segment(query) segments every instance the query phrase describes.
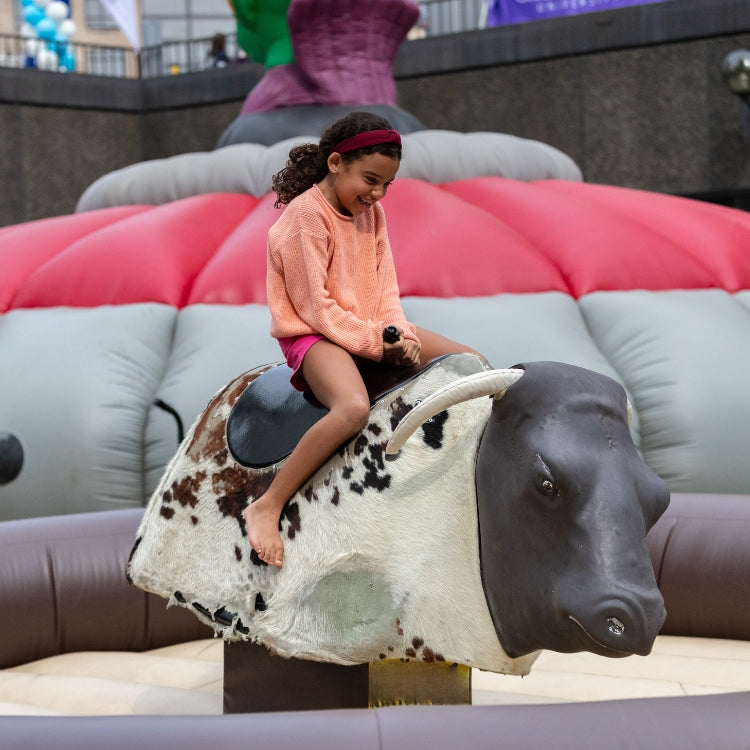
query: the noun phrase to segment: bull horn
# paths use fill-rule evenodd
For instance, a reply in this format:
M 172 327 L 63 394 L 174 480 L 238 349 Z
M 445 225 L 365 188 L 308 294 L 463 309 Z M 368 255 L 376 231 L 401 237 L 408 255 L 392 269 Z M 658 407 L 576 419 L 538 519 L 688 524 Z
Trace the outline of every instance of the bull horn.
M 508 387 L 517 381 L 525 373 L 521 368 L 484 371 L 467 376 L 443 386 L 419 403 L 399 422 L 386 447 L 386 454 L 391 455 L 397 453 L 412 434 L 424 423 L 437 414 L 457 404 L 476 398 L 487 396 L 502 397 Z

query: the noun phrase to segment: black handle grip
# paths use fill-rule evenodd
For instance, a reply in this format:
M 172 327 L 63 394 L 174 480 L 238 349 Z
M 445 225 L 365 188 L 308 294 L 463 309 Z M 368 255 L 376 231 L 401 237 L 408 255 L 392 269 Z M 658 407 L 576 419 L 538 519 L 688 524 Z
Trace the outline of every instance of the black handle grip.
M 383 341 L 387 343 L 396 343 L 400 338 L 400 333 L 397 327 L 393 325 L 388 325 L 383 331 Z

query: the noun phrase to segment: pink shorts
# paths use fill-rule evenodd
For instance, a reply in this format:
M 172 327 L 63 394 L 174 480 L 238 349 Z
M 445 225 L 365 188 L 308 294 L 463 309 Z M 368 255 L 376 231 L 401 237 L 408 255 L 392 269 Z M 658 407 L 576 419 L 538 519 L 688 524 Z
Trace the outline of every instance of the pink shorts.
M 300 391 L 305 391 L 310 389 L 303 377 L 301 370 L 304 357 L 313 344 L 324 339 L 323 335 L 315 334 L 310 334 L 277 339 L 288 365 L 293 371 L 290 382 L 294 388 Z

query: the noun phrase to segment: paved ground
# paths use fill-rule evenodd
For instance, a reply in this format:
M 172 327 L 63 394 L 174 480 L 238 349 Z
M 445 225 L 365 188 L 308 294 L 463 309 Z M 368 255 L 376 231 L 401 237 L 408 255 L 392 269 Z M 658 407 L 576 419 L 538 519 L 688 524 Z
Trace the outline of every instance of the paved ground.
M 750 642 L 661 636 L 657 640 L 651 654 L 646 657 L 633 656 L 623 659 L 609 659 L 586 653 L 572 654 L 542 653 L 528 676 L 520 678 L 473 671 L 473 704 L 529 703 L 601 700 L 707 694 L 750 690 Z
M 0 715 L 220 714 L 222 709 L 222 641 L 209 639 L 143 653 L 80 653 L 54 657 L 0 672 Z M 474 671 L 472 677 L 472 700 L 475 705 L 487 705 L 600 700 L 646 697 L 692 695 L 750 690 L 750 642 L 672 637 L 661 636 L 649 656 L 614 660 L 587 654 L 558 654 L 547 651 L 540 656 L 529 675 L 524 678 Z

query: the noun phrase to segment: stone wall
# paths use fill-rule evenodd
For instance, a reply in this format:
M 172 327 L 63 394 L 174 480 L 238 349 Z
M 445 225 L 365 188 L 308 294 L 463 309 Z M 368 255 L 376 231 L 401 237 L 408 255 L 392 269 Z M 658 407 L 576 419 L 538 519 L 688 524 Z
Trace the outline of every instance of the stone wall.
M 53 73 L 35 70 L 0 69 L 0 226 L 72 212 L 80 195 L 94 180 L 116 169 L 142 161 L 194 151 L 212 151 L 220 134 L 235 118 L 247 93 L 262 74 L 262 68 L 247 63 L 233 68 L 140 81 Z
M 742 135 L 741 102 L 724 84 L 719 67 L 729 51 L 750 47 L 750 3 L 727 0 L 673 0 L 665 3 L 489 30 L 480 35 L 461 35 L 448 48 L 447 39 L 429 39 L 404 47 L 396 69 L 400 104 L 431 127 L 504 132 L 549 143 L 570 155 L 583 170 L 586 180 L 674 193 L 712 193 L 750 187 L 750 139 Z

